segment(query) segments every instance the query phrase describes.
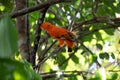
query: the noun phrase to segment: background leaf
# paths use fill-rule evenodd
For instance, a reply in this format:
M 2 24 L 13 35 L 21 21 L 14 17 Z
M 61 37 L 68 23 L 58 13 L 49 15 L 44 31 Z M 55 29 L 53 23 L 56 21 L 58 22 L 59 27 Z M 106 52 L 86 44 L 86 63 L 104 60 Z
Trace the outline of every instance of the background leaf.
M 1 37 L 0 42 L 0 57 L 4 58 L 2 57 L 6 58 L 7 57 L 8 58 L 13 57 L 15 53 L 18 49 L 18 47 L 17 43 L 18 37 L 16 36 L 18 36 L 16 27 L 15 26 L 12 21 L 12 19 L 9 19 L 11 18 L 7 15 L 3 17 L 0 21 L 0 26 L 1 24 L 0 29 L 0 39 Z
M 28 62 L 23 63 L 18 61 L 9 59 L 1 58 L 0 59 L 0 72 L 1 70 L 0 75 L 0 79 L 3 80 L 42 80 L 41 76 L 40 75 L 38 76 L 39 75 L 35 73 L 32 69 L 30 65 L 29 63 L 28 65 Z

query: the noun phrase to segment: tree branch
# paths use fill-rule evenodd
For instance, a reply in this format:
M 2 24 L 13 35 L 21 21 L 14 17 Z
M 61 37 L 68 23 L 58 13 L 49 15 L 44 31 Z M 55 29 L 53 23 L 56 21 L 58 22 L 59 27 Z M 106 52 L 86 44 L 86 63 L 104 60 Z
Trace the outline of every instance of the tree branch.
M 82 41 L 80 41 L 81 46 L 87 50 L 92 56 L 94 53 L 84 45 Z M 97 60 L 95 61 L 100 68 L 101 66 L 101 65 Z
M 35 38 L 34 42 L 34 46 L 31 52 L 30 59 L 31 64 L 32 62 L 32 66 L 35 66 L 36 60 L 35 62 L 36 58 L 36 54 L 38 47 L 40 36 L 41 30 L 40 26 L 43 22 L 45 17 L 45 15 L 49 7 L 50 6 L 46 6 L 41 12 L 42 12 L 41 16 L 38 20 L 36 28 Z
M 78 71 L 74 70 L 76 71 L 63 71 L 63 73 L 59 74 L 64 77 L 68 77 L 72 75 L 70 74 L 74 75 L 78 75 L 85 74 L 83 75 L 89 74 L 93 74 L 93 73 L 85 71 Z M 51 72 L 45 73 L 40 73 L 40 74 L 43 78 L 44 80 L 52 78 L 56 78 L 57 74 L 57 72 L 55 71 Z M 61 70 L 60 72 L 62 72 Z M 59 77 L 58 76 L 58 78 L 59 78 Z
M 71 31 L 75 21 L 77 13 L 78 13 L 82 5 L 83 1 L 84 0 L 80 0 L 80 2 L 77 9 L 76 10 L 76 11 L 73 17 L 72 16 L 72 20 L 70 24 L 69 25 L 68 30 L 70 30 Z
M 17 17 L 16 20 L 16 25 L 18 29 L 18 38 L 19 36 L 18 44 L 20 52 L 21 55 L 23 59 L 25 59 L 29 62 L 30 61 L 29 48 L 29 35 L 28 30 L 29 32 L 28 27 L 29 26 L 27 16 L 20 16 L 22 17 Z M 15 0 L 16 10 L 19 11 L 21 9 L 23 9 L 27 7 L 27 0 Z
M 58 65 L 61 66 L 65 63 L 69 61 L 74 55 L 77 51 L 78 49 L 78 47 L 75 47 L 75 51 L 69 55 L 69 57 Z
M 109 72 L 120 72 L 120 70 L 109 70 Z
M 108 23 L 114 25 L 118 25 L 119 24 L 120 26 L 120 18 L 115 18 L 101 17 L 95 17 L 89 20 L 87 20 L 77 23 L 73 24 L 77 26 L 77 27 L 74 28 L 74 30 L 82 26 L 83 25 L 91 24 L 100 23 Z
M 40 62 L 35 66 L 34 67 L 34 68 L 38 68 L 48 59 L 59 52 L 61 49 L 62 51 L 62 47 L 56 47 L 54 51 L 46 57 L 44 59 L 40 59 Z M 44 54 L 57 42 L 55 40 L 46 50 L 46 51 L 41 54 L 45 53 Z
M 96 17 L 96 14 L 95 14 L 97 10 L 99 2 L 98 0 L 92 0 L 92 5 L 91 10 L 92 8 L 92 13 L 93 17 Z
M 46 57 L 45 56 L 45 55 L 51 48 L 56 42 L 55 40 L 47 49 L 42 52 L 39 58 L 39 63 L 35 66 L 34 67 L 34 68 L 38 68 L 48 59 L 55 54 L 53 53 L 52 53 Z
M 39 10 L 47 6 L 48 6 L 59 3 L 66 2 L 70 2 L 72 0 L 49 0 L 47 1 L 42 3 L 35 6 L 29 8 L 25 8 L 18 11 L 13 12 L 9 15 L 13 18 L 24 15 L 28 13 L 32 13 L 31 12 Z

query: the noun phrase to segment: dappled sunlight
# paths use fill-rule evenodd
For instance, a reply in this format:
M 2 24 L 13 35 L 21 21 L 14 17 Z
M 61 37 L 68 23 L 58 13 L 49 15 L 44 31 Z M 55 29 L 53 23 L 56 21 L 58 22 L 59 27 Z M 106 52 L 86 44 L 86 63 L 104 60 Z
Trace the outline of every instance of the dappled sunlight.
M 120 0 L 1 0 L 0 3 L 0 80 L 120 80 Z
M 13 75 L 15 80 L 24 80 L 24 78 L 19 72 L 15 71 L 14 71 Z

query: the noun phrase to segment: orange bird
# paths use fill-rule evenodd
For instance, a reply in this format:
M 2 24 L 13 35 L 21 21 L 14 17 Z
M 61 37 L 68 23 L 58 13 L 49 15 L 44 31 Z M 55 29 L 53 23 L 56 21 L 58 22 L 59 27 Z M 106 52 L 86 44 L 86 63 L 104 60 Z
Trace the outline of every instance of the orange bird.
M 65 44 L 66 44 L 68 48 L 68 52 L 72 52 L 72 49 L 75 45 L 75 40 L 74 42 L 75 35 L 71 32 L 63 28 L 61 28 L 52 24 L 48 22 L 45 22 L 41 24 L 41 28 L 47 31 L 47 32 L 50 36 L 58 41 L 59 41 L 58 47 L 59 46 L 60 47 L 64 45 Z

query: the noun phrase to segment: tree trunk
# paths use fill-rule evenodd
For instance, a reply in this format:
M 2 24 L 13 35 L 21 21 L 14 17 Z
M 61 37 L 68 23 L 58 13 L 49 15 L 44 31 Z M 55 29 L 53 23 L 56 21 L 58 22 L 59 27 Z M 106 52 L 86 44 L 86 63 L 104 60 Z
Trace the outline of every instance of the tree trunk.
M 25 60 L 30 61 L 29 47 L 29 41 L 28 43 L 29 38 L 28 33 L 28 20 L 27 15 L 25 15 L 23 16 L 17 17 L 16 21 L 17 29 L 18 27 L 18 32 L 19 36 L 18 34 L 19 38 L 19 41 L 18 42 L 20 53 L 23 59 L 27 59 Z M 27 0 L 15 0 L 16 8 L 17 11 L 23 9 L 27 7 Z

